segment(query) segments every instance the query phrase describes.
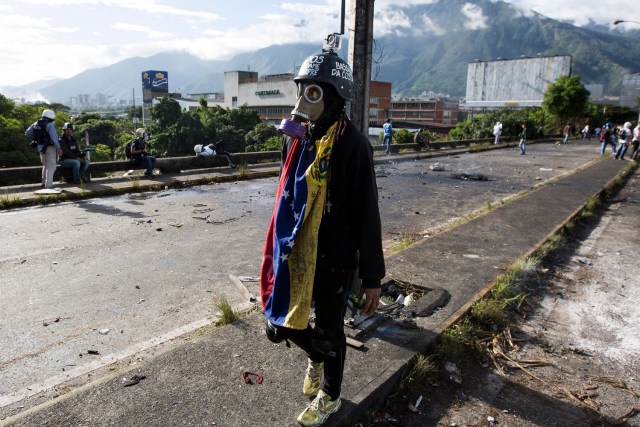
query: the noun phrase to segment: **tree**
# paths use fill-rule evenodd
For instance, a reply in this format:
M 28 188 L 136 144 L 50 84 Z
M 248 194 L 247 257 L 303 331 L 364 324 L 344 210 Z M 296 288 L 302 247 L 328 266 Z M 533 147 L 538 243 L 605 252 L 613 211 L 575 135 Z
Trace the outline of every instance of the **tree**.
M 266 122 L 259 122 L 252 130 L 246 134 L 245 139 L 246 142 L 245 151 L 249 152 L 256 151 L 265 151 L 278 150 L 281 137 L 274 126 Z M 278 144 L 274 149 L 274 141 L 273 137 Z
M 151 118 L 154 120 L 156 127 L 156 131 L 163 131 L 169 127 L 176 124 L 182 115 L 182 110 L 179 103 L 174 99 L 167 97 L 158 98 L 158 103 L 150 109 Z
M 550 85 L 545 93 L 542 106 L 547 111 L 554 116 L 562 123 L 572 118 L 582 115 L 585 111 L 587 107 L 587 103 L 590 93 L 582 84 L 578 76 L 561 76 L 551 85 Z

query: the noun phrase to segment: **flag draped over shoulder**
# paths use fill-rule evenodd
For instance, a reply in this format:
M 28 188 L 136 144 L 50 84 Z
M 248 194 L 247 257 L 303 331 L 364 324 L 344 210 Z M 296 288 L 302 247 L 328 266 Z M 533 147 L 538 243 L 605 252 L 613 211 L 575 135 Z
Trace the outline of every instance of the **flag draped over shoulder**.
M 295 139 L 289 151 L 280 178 L 276 202 L 267 234 L 261 270 L 260 289 L 264 313 L 272 324 L 300 330 L 307 327 L 311 305 L 318 243 L 318 233 L 325 203 L 330 159 L 333 144 L 336 136 L 337 121 L 313 147 L 307 139 Z

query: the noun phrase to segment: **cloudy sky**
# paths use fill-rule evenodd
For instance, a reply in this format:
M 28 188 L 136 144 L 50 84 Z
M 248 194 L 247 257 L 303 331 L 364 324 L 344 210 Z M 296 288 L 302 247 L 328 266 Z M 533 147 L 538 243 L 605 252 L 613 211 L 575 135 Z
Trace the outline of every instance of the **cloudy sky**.
M 147 57 L 166 50 L 184 50 L 205 59 L 226 59 L 238 53 L 287 42 L 319 42 L 326 34 L 340 30 L 340 0 L 307 0 L 303 2 L 270 0 L 0 0 L 0 87 L 25 84 L 44 79 L 69 78 L 87 69 L 102 67 L 135 56 Z M 532 10 L 552 18 L 571 21 L 576 25 L 585 25 L 590 19 L 598 23 L 610 25 L 612 20 L 620 17 L 612 15 L 612 11 L 625 10 L 625 19 L 633 19 L 628 12 L 637 9 L 635 0 L 534 0 L 506 0 L 526 12 Z M 390 6 L 430 3 L 437 0 L 375 0 L 377 18 L 374 27 L 377 36 L 406 26 L 408 18 L 400 12 L 386 12 Z M 489 20 L 478 7 L 469 3 L 462 6 L 462 11 L 469 19 L 467 28 L 482 28 Z M 430 24 L 428 17 L 423 17 L 426 27 Z M 624 24 L 637 29 L 640 25 Z M 433 25 L 433 31 L 444 31 Z M 640 11 L 634 19 L 640 21 Z

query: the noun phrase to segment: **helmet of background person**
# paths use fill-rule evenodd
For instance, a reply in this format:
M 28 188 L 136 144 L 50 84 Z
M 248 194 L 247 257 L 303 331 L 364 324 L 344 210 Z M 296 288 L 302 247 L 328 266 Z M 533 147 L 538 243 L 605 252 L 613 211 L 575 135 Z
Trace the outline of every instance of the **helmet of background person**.
M 64 130 L 69 129 L 74 130 L 74 125 L 71 123 L 67 122 L 63 124 L 62 130 Z

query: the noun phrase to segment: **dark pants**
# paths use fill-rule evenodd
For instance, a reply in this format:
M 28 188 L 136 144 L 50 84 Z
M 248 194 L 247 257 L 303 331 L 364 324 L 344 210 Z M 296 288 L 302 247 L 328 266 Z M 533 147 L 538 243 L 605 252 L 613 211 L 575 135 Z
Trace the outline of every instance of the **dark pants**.
M 324 272 L 316 271 L 313 294 L 315 306 L 315 327 L 308 326 L 306 330 L 300 330 L 286 329 L 286 336 L 299 347 L 305 351 L 310 359 L 315 362 L 324 362 L 324 380 L 323 391 L 334 399 L 340 397 L 346 351 L 346 338 L 344 332 L 344 320 L 347 299 L 354 273 L 349 271 L 335 272 Z
M 132 158 L 132 166 L 135 168 L 139 167 L 144 161 L 146 167 L 146 171 L 145 176 L 153 176 L 153 171 L 155 167 L 155 163 L 156 159 L 152 156 L 147 155 L 136 158 Z

